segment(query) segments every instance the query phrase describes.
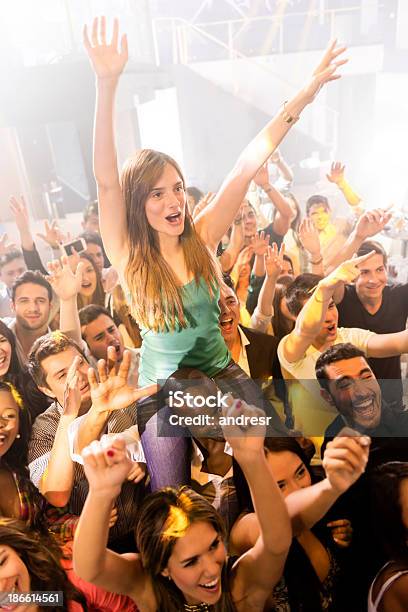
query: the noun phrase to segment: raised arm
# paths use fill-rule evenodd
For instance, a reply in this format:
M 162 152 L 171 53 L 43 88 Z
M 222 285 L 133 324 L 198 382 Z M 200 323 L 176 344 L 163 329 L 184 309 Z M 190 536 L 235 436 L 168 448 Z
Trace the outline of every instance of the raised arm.
M 286 497 L 286 502 L 293 527 L 294 535 L 298 535 L 304 530 L 310 528 L 323 518 L 335 501 L 357 481 L 365 469 L 368 459 L 370 440 L 367 436 L 360 436 L 348 428 L 344 428 L 336 438 L 327 444 L 323 460 L 323 466 L 327 477 L 318 483 L 295 492 Z
M 268 466 L 264 451 L 264 440 L 265 428 L 257 424 L 244 428 L 234 425 L 223 427 L 224 434 L 233 449 L 234 456 L 243 471 L 249 486 L 256 516 L 259 524 L 259 535 L 253 546 L 236 562 L 236 575 L 232 588 L 234 601 L 245 601 L 248 611 L 256 600 L 266 599 L 281 576 L 288 551 L 291 543 L 292 533 L 288 514 L 284 500 Z M 223 414 L 234 421 L 238 416 L 258 419 L 265 416 L 262 411 L 239 400 L 235 400 L 232 405 Z
M 270 160 L 277 168 L 280 175 L 283 179 L 289 183 L 293 181 L 294 177 L 292 169 L 290 167 L 282 156 L 278 147 L 271 156 Z
M 106 21 L 104 17 L 94 19 L 90 39 L 85 25 L 84 32 L 84 44 L 96 76 L 96 107 L 94 133 L 94 172 L 98 189 L 99 214 L 101 234 L 106 252 L 111 262 L 120 270 L 123 265 L 123 256 L 127 254 L 127 230 L 126 213 L 120 185 L 114 133 L 114 110 L 115 96 L 120 76 L 127 62 L 128 56 L 127 37 L 123 34 L 118 50 L 119 34 L 119 27 L 118 20 L 114 20 L 112 37 L 109 44 L 106 38 Z
M 289 229 L 290 224 L 294 217 L 294 212 L 287 198 L 286 198 L 269 182 L 268 163 L 267 161 L 257 172 L 254 178 L 254 182 L 263 189 L 272 204 L 276 210 L 276 213 L 273 222 L 273 228 L 276 233 L 281 236 L 284 236 Z
M 345 48 L 337 48 L 334 40 L 327 49 L 320 63 L 314 72 L 311 81 L 293 97 L 249 144 L 240 155 L 234 167 L 223 183 L 214 200 L 197 218 L 195 222 L 196 227 L 206 244 L 215 249 L 224 234 L 232 223 L 245 196 L 251 181 L 258 170 L 280 143 L 295 122 L 306 105 L 312 102 L 320 89 L 325 83 L 340 77 L 336 72 L 339 66 L 347 60 L 336 60 L 340 54 L 344 52 Z
M 47 467 L 40 481 L 39 490 L 50 503 L 55 506 L 60 507 L 67 505 L 70 498 L 74 480 L 74 465 L 70 455 L 68 436 L 68 429 L 70 424 L 77 418 L 81 402 L 81 398 L 79 390 L 77 370 L 81 359 L 78 355 L 74 360 L 68 371 L 64 395 L 64 403 L 63 410 L 55 436 Z
M 282 341 L 283 353 L 285 359 L 290 363 L 294 363 L 303 358 L 308 348 L 313 344 L 323 325 L 329 307 L 335 307 L 333 297 L 338 287 L 354 281 L 360 273 L 358 265 L 373 255 L 373 251 L 368 254 L 345 262 L 329 275 L 318 283 L 312 295 L 304 305 L 297 318 L 294 330 Z
M 157 392 L 157 384 L 142 388 L 136 388 L 128 385 L 128 378 L 131 361 L 131 352 L 125 349 L 121 364 L 116 364 L 116 352 L 114 347 L 108 347 L 108 365 L 104 359 L 98 360 L 98 367 L 99 381 L 97 380 L 96 373 L 91 367 L 88 371 L 88 379 L 91 391 L 92 406 L 82 421 L 78 431 L 74 448 L 75 452 L 79 453 L 94 440 L 98 440 L 105 427 L 110 414 L 113 411 L 125 409 L 140 399 Z
M 342 192 L 347 202 L 351 207 L 355 207 L 359 205 L 361 201 L 361 199 L 344 177 L 345 166 L 340 163 L 342 162 L 333 162 L 331 165 L 330 172 L 326 176 L 329 181 L 337 185 L 337 186 Z
M 60 301 L 60 330 L 76 341 L 81 347 L 82 343 L 81 328 L 78 311 L 77 300 L 77 295 L 81 288 L 83 267 L 84 267 L 83 261 L 77 264 L 75 272 L 71 269 L 68 257 L 65 255 L 59 260 L 54 260 L 48 263 L 49 280 L 54 290 Z
M 267 250 L 264 256 L 265 270 L 265 278 L 259 294 L 257 309 L 260 314 L 267 317 L 271 317 L 273 313 L 272 303 L 273 301 L 277 279 L 282 272 L 283 266 L 283 257 L 285 250 L 283 243 L 278 251 L 276 243 L 273 243 Z
M 393 214 L 385 209 L 376 209 L 364 212 L 359 218 L 355 227 L 348 238 L 342 249 L 333 255 L 326 264 L 326 274 L 332 271 L 344 261 L 351 258 L 358 250 L 362 243 L 367 239 L 382 231 L 391 218 Z
M 84 467 L 89 484 L 89 490 L 75 534 L 73 552 L 74 570 L 83 579 L 109 591 L 123 594 L 134 598 L 142 591 L 145 584 L 145 576 L 137 555 L 120 555 L 107 549 L 109 526 L 109 520 L 115 500 L 120 493 L 122 484 L 126 479 L 132 466 L 131 462 L 127 455 L 124 441 L 117 438 L 109 449 L 103 449 L 98 441 L 83 451 Z
M 323 259 L 321 252 L 321 247 L 318 232 L 312 220 L 306 217 L 302 221 L 299 227 L 298 235 L 301 243 L 306 252 L 308 253 L 312 267 L 312 273 L 324 276 Z

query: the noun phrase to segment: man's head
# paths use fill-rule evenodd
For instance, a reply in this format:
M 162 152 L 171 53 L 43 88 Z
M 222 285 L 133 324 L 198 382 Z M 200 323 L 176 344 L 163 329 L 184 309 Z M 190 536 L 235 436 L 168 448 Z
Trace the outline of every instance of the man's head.
M 81 396 L 81 411 L 87 410 L 91 405 L 90 390 L 87 375 L 89 365 L 81 349 L 76 343 L 61 332 L 57 331 L 44 335 L 35 341 L 30 352 L 28 364 L 29 372 L 40 390 L 48 396 L 56 400 L 62 407 L 64 402 L 64 392 L 68 370 L 77 356 L 81 359 L 78 369 L 79 385 Z
M 333 346 L 322 353 L 317 360 L 315 368 L 317 378 L 321 387 L 321 393 L 324 398 L 337 409 L 348 425 L 359 430 L 370 430 L 378 426 L 381 418 L 381 406 L 382 402 L 380 386 L 362 351 L 350 343 L 342 343 Z
M 306 214 L 313 222 L 316 228 L 319 232 L 325 229 L 329 223 L 330 217 L 330 208 L 328 200 L 325 196 L 319 195 L 313 195 L 307 200 L 306 205 Z
M 17 278 L 27 270 L 27 269 L 22 253 L 19 251 L 13 251 L 6 254 L 0 258 L 0 280 L 5 284 L 8 289 L 11 289 L 13 284 Z
M 95 232 L 85 231 L 79 237 L 84 239 L 86 246 L 86 251 L 92 258 L 96 266 L 100 272 L 104 269 L 105 256 L 102 239 L 99 234 Z
M 82 336 L 88 346 L 90 351 L 94 358 L 99 359 L 107 359 L 107 350 L 109 346 L 113 346 L 116 351 L 116 358 L 119 363 L 123 357 L 124 346 L 122 338 L 118 328 L 107 310 L 100 306 L 93 304 L 80 309 L 79 314 Z
M 17 325 L 22 330 L 29 332 L 40 330 L 46 326 L 49 320 L 52 297 L 52 289 L 50 284 L 39 271 L 34 272 L 28 270 L 21 275 L 14 283 L 11 289 L 12 308 L 15 313 Z
M 293 282 L 287 287 L 285 296 L 287 308 L 292 315 L 297 317 L 305 304 L 311 297 L 317 285 L 322 278 L 321 276 L 309 273 L 298 275 Z M 326 315 L 320 331 L 313 343 L 316 347 L 324 346 L 335 341 L 337 336 L 338 312 L 337 308 L 332 298 L 328 304 Z
M 239 302 L 234 290 L 224 282 L 220 288 L 220 296 L 219 303 L 220 309 L 219 324 L 221 332 L 226 343 L 232 342 L 236 336 L 240 317 L 239 306 Z
M 190 214 L 192 214 L 196 205 L 197 205 L 200 200 L 204 197 L 204 193 L 196 187 L 192 186 L 193 187 L 188 187 L 186 190 L 187 199 L 187 203 Z
M 357 257 L 362 256 L 374 251 L 373 255 L 359 266 L 360 274 L 355 281 L 356 291 L 361 300 L 370 300 L 381 298 L 384 289 L 387 283 L 387 256 L 385 251 L 381 244 L 375 241 L 364 241 L 357 252 Z
M 86 207 L 83 212 L 83 217 L 82 226 L 84 231 L 88 232 L 95 232 L 100 233 L 99 223 L 99 219 L 98 202 L 94 201 L 89 203 Z

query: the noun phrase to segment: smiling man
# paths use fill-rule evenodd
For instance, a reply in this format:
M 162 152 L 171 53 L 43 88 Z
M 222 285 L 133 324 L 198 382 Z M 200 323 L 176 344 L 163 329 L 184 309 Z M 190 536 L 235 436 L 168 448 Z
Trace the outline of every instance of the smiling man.
M 333 345 L 348 342 L 358 347 L 366 357 L 381 359 L 400 355 L 408 351 L 408 329 L 397 333 L 377 334 L 367 329 L 342 327 L 338 327 L 338 312 L 335 302 L 337 294 L 344 289 L 344 285 L 357 281 L 363 268 L 374 254 L 369 253 L 343 263 L 325 278 L 321 279 L 314 275 L 301 275 L 287 288 L 286 299 L 290 312 L 297 317 L 295 329 L 281 340 L 278 349 L 279 359 L 285 378 L 297 380 L 293 390 L 289 389 L 290 402 L 295 422 L 295 428 L 300 429 L 307 435 L 321 436 L 334 417 L 328 404 L 320 406 L 316 398 L 315 365 L 321 353 Z M 299 385 L 308 393 L 299 392 Z
M 24 366 L 27 362 L 28 355 L 33 344 L 37 339 L 47 333 L 53 295 L 51 286 L 40 272 L 26 271 L 15 281 L 11 289 L 12 309 L 15 315 L 15 319 L 10 321 L 5 321 L 13 332 L 16 338 L 16 348 L 20 365 Z
M 357 253 L 358 257 L 373 252 L 372 256 L 359 266 L 360 274 L 354 283 L 345 285 L 341 299 L 337 306 L 339 317 L 339 326 L 344 327 L 356 327 L 370 330 L 376 333 L 390 333 L 399 332 L 405 329 L 408 315 L 408 284 L 388 285 L 387 266 L 387 255 L 382 245 L 374 241 L 367 241 L 362 244 Z M 400 356 L 396 356 L 383 359 L 370 359 L 369 364 L 376 376 L 381 386 L 382 392 L 387 402 L 392 403 L 397 406 L 402 404 L 402 397 L 403 393 L 401 375 Z
M 92 402 L 91 391 L 87 376 L 89 365 L 80 347 L 71 339 L 58 330 L 39 338 L 33 347 L 29 357 L 29 371 L 41 391 L 53 399 L 54 403 L 42 414 L 37 417 L 33 425 L 29 446 L 28 456 L 30 475 L 32 481 L 48 501 L 54 506 L 61 507 L 68 505 L 70 513 L 80 515 L 86 498 L 88 487 L 83 467 L 72 460 L 68 432 L 72 424 L 81 416 L 90 414 Z M 117 522 L 111 527 L 109 535 L 111 544 L 129 547 L 129 533 L 135 524 L 138 506 L 144 494 L 144 485 L 139 486 L 129 481 L 124 484 L 117 504 Z M 136 424 L 136 409 L 134 400 L 121 410 L 113 410 L 112 417 L 107 418 L 106 429 L 107 433 L 119 433 Z M 75 392 L 67 389 L 68 380 L 75 388 Z M 76 377 L 77 384 L 73 384 Z M 94 387 L 98 387 L 95 380 Z

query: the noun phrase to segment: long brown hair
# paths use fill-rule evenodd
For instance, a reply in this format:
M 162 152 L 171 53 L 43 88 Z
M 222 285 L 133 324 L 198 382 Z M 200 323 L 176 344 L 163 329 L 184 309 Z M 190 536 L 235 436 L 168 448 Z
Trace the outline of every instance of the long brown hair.
M 58 606 L 39 606 L 39 610 L 46 612 L 68 612 L 70 601 L 75 601 L 81 604 L 84 610 L 87 610 L 86 599 L 74 586 L 69 580 L 61 564 L 62 554 L 60 549 L 51 536 L 47 537 L 43 533 L 39 534 L 23 523 L 13 519 L 0 518 L 0 545 L 7 546 L 14 550 L 26 566 L 30 577 L 30 591 L 63 591 L 63 602 Z
M 161 176 L 167 164 L 171 164 L 179 175 L 185 188 L 184 177 L 176 161 L 164 153 L 144 148 L 127 161 L 122 171 L 121 178 L 122 192 L 126 209 L 129 256 L 125 271 L 125 280 L 131 296 L 132 314 L 138 323 L 155 331 L 163 331 L 187 326 L 182 303 L 183 292 L 172 270 L 161 253 L 158 234 L 149 224 L 145 211 L 145 204 L 150 192 Z M 185 214 L 184 229 L 180 237 L 187 269 L 193 273 L 198 286 L 201 276 L 207 285 L 210 295 L 214 294 L 216 286 L 221 281 L 221 276 L 216 258 L 207 248 L 195 229 L 187 206 L 185 206 Z
M 213 506 L 200 495 L 186 487 L 176 489 L 168 487 L 149 495 L 142 507 L 136 531 L 136 542 L 144 569 L 150 577 L 157 600 L 157 609 L 163 612 L 179 612 L 183 609 L 185 601 L 183 594 L 173 582 L 162 575 L 162 571 L 166 568 L 177 539 L 183 536 L 190 525 L 195 522 L 205 522 L 210 524 L 224 541 L 226 537 L 225 528 L 221 518 Z M 225 562 L 221 573 L 222 594 L 218 602 L 210 608 L 215 612 L 233 612 L 235 608 L 231 597 L 228 577 L 227 562 Z
M 78 310 L 85 306 L 89 304 L 96 304 L 101 306 L 105 306 L 105 292 L 103 288 L 101 275 L 99 270 L 96 265 L 91 255 L 83 251 L 80 255 L 80 259 L 86 259 L 92 266 L 95 272 L 96 276 L 96 288 L 90 300 L 86 302 L 82 295 L 78 292 L 77 299 Z

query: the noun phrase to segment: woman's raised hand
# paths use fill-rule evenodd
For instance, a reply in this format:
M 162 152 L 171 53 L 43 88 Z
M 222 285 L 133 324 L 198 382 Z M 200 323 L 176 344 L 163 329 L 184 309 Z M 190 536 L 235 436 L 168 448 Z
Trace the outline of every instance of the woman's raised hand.
M 125 441 L 119 437 L 112 440 L 109 447 L 105 448 L 99 440 L 94 441 L 82 451 L 82 455 L 84 462 L 84 470 L 89 483 L 89 487 L 92 492 L 115 499 L 120 493 L 122 484 L 128 476 L 132 467 L 132 463 L 127 453 Z
M 83 36 L 84 44 L 94 70 L 99 79 L 114 79 L 119 77 L 123 70 L 128 60 L 128 46 L 126 33 L 122 35 L 120 43 L 120 49 L 118 49 L 119 35 L 119 23 L 117 19 L 114 20 L 112 37 L 110 43 L 106 41 L 106 17 L 94 18 L 92 27 L 91 40 L 89 38 L 87 26 L 84 26 Z
M 341 75 L 337 73 L 338 68 L 346 63 L 349 59 L 337 59 L 346 49 L 346 47 L 337 47 L 337 39 L 334 39 L 328 46 L 320 62 L 314 71 L 310 82 L 306 86 L 304 90 L 310 102 L 313 100 L 324 84 L 330 81 L 339 79 Z

